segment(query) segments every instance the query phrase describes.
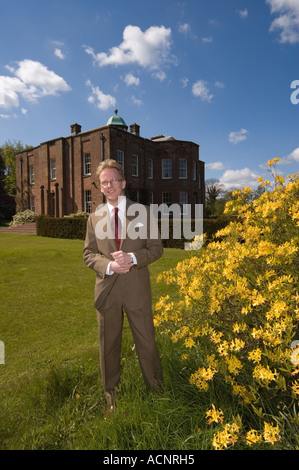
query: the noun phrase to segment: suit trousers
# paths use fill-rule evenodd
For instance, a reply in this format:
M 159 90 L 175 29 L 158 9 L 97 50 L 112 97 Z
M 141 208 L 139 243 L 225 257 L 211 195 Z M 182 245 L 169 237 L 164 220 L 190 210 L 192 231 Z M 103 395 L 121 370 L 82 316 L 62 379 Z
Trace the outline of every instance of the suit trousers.
M 130 273 L 119 275 L 114 285 L 97 314 L 99 330 L 100 366 L 103 384 L 106 397 L 108 403 L 113 404 L 115 399 L 115 390 L 120 382 L 121 368 L 121 341 L 123 325 L 124 311 L 127 316 L 135 345 L 142 374 L 147 387 L 152 390 L 159 389 L 163 382 L 163 376 L 161 362 L 157 349 L 155 339 L 155 334 L 151 304 L 151 290 L 148 269 L 139 271 L 138 275 L 144 278 L 144 282 L 148 284 L 148 288 L 144 290 L 141 296 L 136 289 L 136 284 L 128 282 L 128 277 Z

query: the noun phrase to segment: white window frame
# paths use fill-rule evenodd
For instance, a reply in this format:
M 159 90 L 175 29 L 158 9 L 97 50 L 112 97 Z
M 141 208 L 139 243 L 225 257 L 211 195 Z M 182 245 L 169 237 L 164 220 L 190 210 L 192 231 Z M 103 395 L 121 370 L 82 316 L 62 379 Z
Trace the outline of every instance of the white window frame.
M 148 158 L 148 179 L 153 179 L 153 160 L 152 158 Z
M 50 179 L 52 180 L 56 180 L 56 159 L 52 159 L 54 158 L 50 159 Z
M 164 158 L 166 159 L 162 159 L 162 179 L 172 179 L 172 159 L 168 158 Z
M 131 170 L 132 176 L 137 177 L 139 176 L 139 160 L 138 155 L 132 154 L 131 157 Z
M 188 209 L 185 207 L 188 203 L 188 193 L 185 191 L 180 191 L 179 194 L 179 203 L 181 207 L 181 212 L 182 214 L 186 214 L 188 213 Z
M 35 212 L 35 199 L 33 195 L 30 195 L 29 198 L 29 207 L 30 211 Z
M 124 151 L 120 150 L 116 150 L 116 160 L 122 167 L 124 171 Z
M 87 153 L 83 153 L 83 172 L 84 176 L 90 175 L 91 173 L 91 156 L 90 152 L 85 152 Z
M 180 158 L 179 161 L 179 179 L 187 179 L 187 161 L 186 159 Z
M 196 161 L 193 160 L 193 169 L 192 167 L 193 173 L 193 180 L 196 181 L 197 177 L 197 173 L 196 169 L 197 171 L 197 166 Z
M 84 190 L 84 212 L 91 213 L 91 208 L 92 204 L 91 197 L 91 190 Z
M 29 175 L 29 184 L 32 184 L 30 185 L 34 184 L 34 165 L 29 165 L 28 171 Z

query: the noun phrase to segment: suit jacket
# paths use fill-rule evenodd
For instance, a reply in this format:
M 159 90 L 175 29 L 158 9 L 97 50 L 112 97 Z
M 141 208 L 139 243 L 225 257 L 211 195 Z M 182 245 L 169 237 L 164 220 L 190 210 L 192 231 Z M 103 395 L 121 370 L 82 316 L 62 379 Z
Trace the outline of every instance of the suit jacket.
M 161 240 L 156 223 L 150 215 L 150 211 L 149 207 L 134 203 L 127 199 L 125 219 L 123 225 L 122 239 L 120 249 L 124 251 L 135 255 L 137 262 L 127 274 L 118 274 L 106 275 L 106 270 L 109 262 L 114 260 L 110 253 L 117 251 L 116 243 L 111 231 L 108 208 L 106 204 L 99 206 L 95 212 L 90 215 L 87 224 L 87 229 L 85 243 L 83 253 L 83 257 L 85 264 L 96 272 L 95 297 L 95 307 L 98 311 L 113 288 L 118 276 L 125 276 L 124 281 L 136 287 L 136 294 L 139 296 L 144 296 L 148 298 L 148 292 L 150 288 L 148 265 L 161 257 L 163 253 L 163 249 Z M 140 208 L 140 213 L 145 214 L 141 219 L 136 214 L 128 215 L 129 210 L 131 205 L 131 210 Z M 140 226 L 140 237 L 136 236 L 139 230 Z

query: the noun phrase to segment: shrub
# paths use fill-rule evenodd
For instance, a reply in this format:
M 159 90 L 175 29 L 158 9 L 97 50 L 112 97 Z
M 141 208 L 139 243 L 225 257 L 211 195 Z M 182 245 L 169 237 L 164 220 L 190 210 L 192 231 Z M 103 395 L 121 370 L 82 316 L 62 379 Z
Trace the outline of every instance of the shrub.
M 13 226 L 30 222 L 36 222 L 36 221 L 39 216 L 39 215 L 32 211 L 28 209 L 27 210 L 18 212 L 13 216 L 13 220 L 10 223 L 11 226 Z
M 70 239 L 85 239 L 86 230 L 87 218 L 82 216 L 80 217 L 71 217 L 55 218 L 48 216 L 39 216 L 37 220 L 37 235 L 42 236 L 55 238 Z
M 299 431 L 298 405 L 299 395 L 299 347 L 292 349 L 291 344 L 298 334 L 299 311 L 298 307 L 299 225 L 299 175 L 290 175 L 287 180 L 276 174 L 275 164 L 278 159 L 267 162 L 274 181 L 274 186 L 260 177 L 259 181 L 266 190 L 258 199 L 252 201 L 252 189 L 247 187 L 234 193 L 235 199 L 226 204 L 225 213 L 237 216 L 236 220 L 216 234 L 216 239 L 194 256 L 179 263 L 176 268 L 161 275 L 160 280 L 174 284 L 180 293 L 177 301 L 167 296 L 162 297 L 156 307 L 155 324 L 164 326 L 174 342 L 182 341 L 190 355 L 202 359 L 190 377 L 190 382 L 201 391 L 207 391 L 212 383 L 223 384 L 242 405 L 244 410 L 253 410 L 255 416 L 264 420 L 264 429 L 275 429 L 267 420 L 270 414 L 277 425 L 293 424 L 293 439 Z M 254 430 L 248 430 L 249 436 L 261 436 Z M 275 427 L 276 442 L 281 438 Z

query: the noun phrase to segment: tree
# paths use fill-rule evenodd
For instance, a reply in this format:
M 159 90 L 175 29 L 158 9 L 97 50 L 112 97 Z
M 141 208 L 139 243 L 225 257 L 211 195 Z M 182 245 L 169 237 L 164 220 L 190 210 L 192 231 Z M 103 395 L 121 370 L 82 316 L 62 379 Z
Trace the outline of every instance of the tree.
M 7 140 L 0 148 L 0 219 L 11 219 L 15 212 L 15 202 L 14 198 L 16 194 L 16 154 L 32 147 L 26 145 L 25 148 L 20 141 L 13 141 Z
M 4 171 L 2 175 L 1 173 L 3 189 L 6 194 L 13 196 L 16 194 L 16 163 L 15 158 L 16 154 L 23 151 L 24 147 L 20 141 L 16 141 L 12 142 L 9 140 L 2 145 L 1 150 L 1 155 L 4 166 Z M 25 147 L 28 148 L 28 146 Z
M 223 213 L 224 207 L 224 203 L 220 203 L 219 197 L 221 195 L 225 195 L 225 189 L 223 185 L 216 179 L 211 179 L 207 180 L 205 185 L 206 189 L 206 207 L 207 215 L 210 216 L 219 215 Z

